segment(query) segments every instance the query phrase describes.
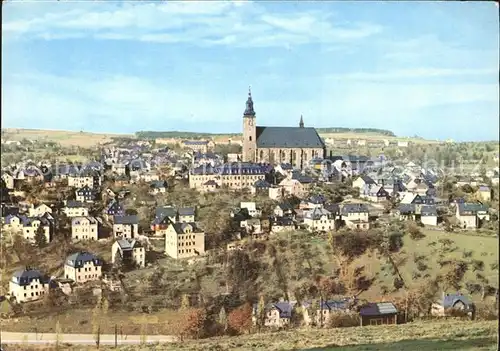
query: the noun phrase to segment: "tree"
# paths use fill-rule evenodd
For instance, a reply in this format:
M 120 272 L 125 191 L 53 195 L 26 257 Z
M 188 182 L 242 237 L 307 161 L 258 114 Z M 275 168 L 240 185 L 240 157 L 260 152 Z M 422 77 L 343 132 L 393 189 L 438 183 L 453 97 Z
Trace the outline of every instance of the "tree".
M 249 303 L 245 303 L 245 304 L 233 310 L 228 316 L 228 323 L 230 328 L 235 332 L 239 334 L 242 334 L 247 332 L 251 329 L 252 325 L 252 307 Z
M 43 226 L 41 224 L 36 230 L 34 240 L 35 238 L 35 242 L 38 247 L 41 248 L 45 247 L 47 244 L 47 239 L 45 235 L 45 231 Z
M 219 314 L 219 323 L 222 328 L 224 334 L 227 332 L 228 328 L 228 320 L 226 312 L 224 307 L 221 307 Z
M 190 309 L 183 311 L 180 320 L 176 321 L 176 333 L 180 337 L 181 341 L 185 338 L 196 338 L 196 339 L 204 337 L 206 335 L 207 327 L 207 311 L 203 308 L 196 309 Z
M 259 300 L 256 313 L 256 324 L 260 332 L 260 329 L 264 326 L 265 322 L 265 302 L 264 297 L 262 294 L 259 299 Z

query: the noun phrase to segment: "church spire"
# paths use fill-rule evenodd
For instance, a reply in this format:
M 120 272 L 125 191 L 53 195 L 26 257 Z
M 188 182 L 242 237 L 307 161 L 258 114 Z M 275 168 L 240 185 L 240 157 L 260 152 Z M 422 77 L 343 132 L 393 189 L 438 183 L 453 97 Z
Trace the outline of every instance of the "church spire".
M 304 128 L 303 116 L 301 114 L 299 125 L 300 128 Z
M 247 117 L 255 117 L 255 113 L 253 105 L 253 102 L 251 94 L 251 89 L 249 86 L 248 98 L 246 102 L 246 108 L 244 112 L 244 116 Z

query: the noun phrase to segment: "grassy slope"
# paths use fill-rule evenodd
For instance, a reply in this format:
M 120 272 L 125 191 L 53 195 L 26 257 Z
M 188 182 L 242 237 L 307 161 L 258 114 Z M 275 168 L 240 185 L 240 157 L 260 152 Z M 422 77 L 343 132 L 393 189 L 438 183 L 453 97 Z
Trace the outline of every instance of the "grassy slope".
M 72 146 L 91 147 L 101 143 L 110 142 L 112 137 L 134 137 L 130 134 L 105 134 L 84 132 L 49 130 L 27 129 L 12 129 L 8 128 L 2 130 L 5 134 L 5 140 L 21 140 L 25 138 L 29 140 L 44 140 L 57 142 L 64 146 Z
M 226 337 L 185 341 L 184 343 L 140 346 L 124 346 L 117 348 L 122 351 L 143 350 L 156 351 L 179 350 L 214 350 L 223 351 L 264 350 L 269 351 L 276 350 L 343 350 L 347 351 L 378 350 L 398 351 L 403 350 L 424 350 L 428 351 L 447 350 L 463 351 L 488 350 L 496 350 L 498 321 L 477 322 L 450 320 L 442 320 L 414 323 L 403 325 L 346 328 L 340 329 L 305 329 L 283 332 L 245 335 L 237 337 Z M 95 350 L 95 346 L 73 346 L 65 345 L 64 350 Z M 41 346 L 31 348 L 23 345 L 13 347 L 9 345 L 9 350 L 42 350 Z M 102 346 L 100 350 L 110 350 L 115 348 Z

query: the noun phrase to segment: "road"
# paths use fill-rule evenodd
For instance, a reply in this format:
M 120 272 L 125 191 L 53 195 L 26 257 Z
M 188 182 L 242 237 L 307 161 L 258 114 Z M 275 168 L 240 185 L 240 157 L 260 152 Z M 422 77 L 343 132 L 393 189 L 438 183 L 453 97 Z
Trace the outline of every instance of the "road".
M 8 344 L 55 344 L 57 340 L 57 334 L 53 333 L 30 333 L 8 332 L 1 332 L 1 341 L 3 345 Z M 176 338 L 172 336 L 162 335 L 149 335 L 142 337 L 139 335 L 117 335 L 117 344 L 120 345 L 139 344 L 143 342 L 150 343 L 165 343 L 174 342 Z M 92 334 L 59 334 L 59 343 L 63 343 L 83 345 L 95 345 L 95 336 Z M 105 345 L 115 345 L 115 334 L 102 334 L 100 337 L 100 344 Z

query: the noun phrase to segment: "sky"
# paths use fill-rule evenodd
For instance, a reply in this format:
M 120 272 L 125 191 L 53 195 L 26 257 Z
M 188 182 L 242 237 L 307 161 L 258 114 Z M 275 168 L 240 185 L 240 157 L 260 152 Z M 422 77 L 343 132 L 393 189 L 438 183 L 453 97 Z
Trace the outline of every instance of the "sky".
M 489 2 L 389 2 L 329 1 L 307 2 L 235 1 L 172 2 L 168 1 L 18 1 L 7 0 L 2 10 L 2 128 L 31 128 L 123 133 L 131 133 L 141 130 L 215 132 L 242 132 L 242 114 L 250 85 L 252 92 L 258 125 L 298 126 L 301 113 L 306 126 L 389 129 L 399 136 L 419 136 L 431 139 L 453 139 L 459 141 L 499 140 L 499 25 L 498 4 Z

